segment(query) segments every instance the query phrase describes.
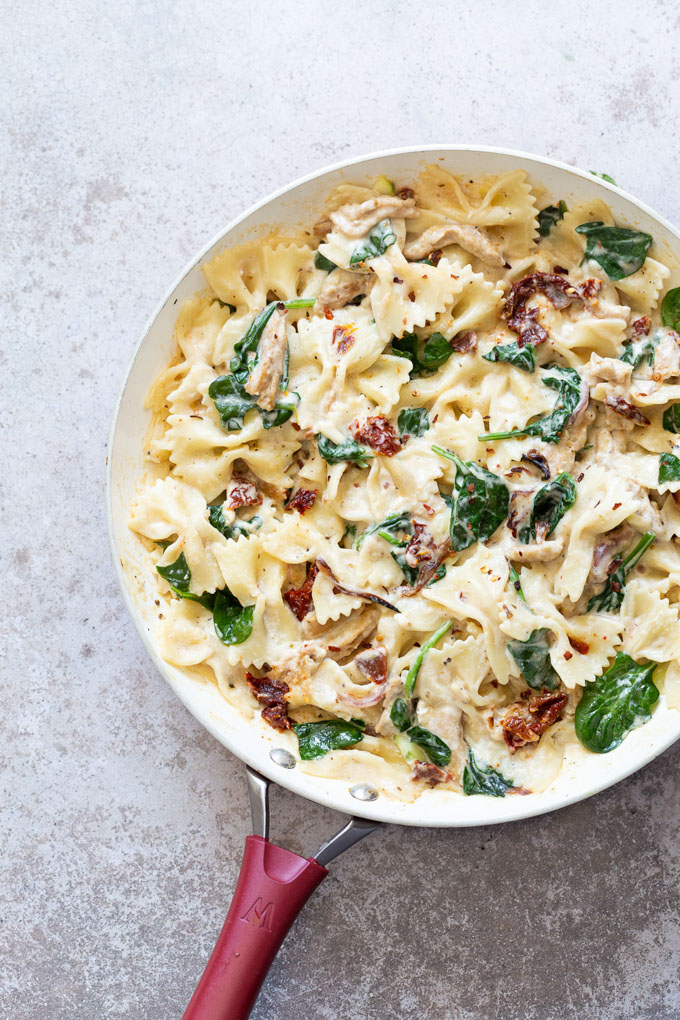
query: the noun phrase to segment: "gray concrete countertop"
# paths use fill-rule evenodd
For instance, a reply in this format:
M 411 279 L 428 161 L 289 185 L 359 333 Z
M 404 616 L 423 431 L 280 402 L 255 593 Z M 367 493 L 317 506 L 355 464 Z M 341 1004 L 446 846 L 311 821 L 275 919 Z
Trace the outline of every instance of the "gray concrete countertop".
M 5 7 L 1 57 L 3 187 L 1 466 L 5 623 L 2 629 L 2 884 L 0 908 L 0 1014 L 14 1020 L 179 1019 L 224 918 L 249 823 L 243 767 L 196 724 L 155 673 L 125 612 L 110 563 L 102 503 L 105 443 L 116 392 L 137 337 L 160 295 L 194 251 L 244 207 L 283 184 L 329 162 L 385 147 L 444 141 L 506 145 L 606 172 L 678 224 L 678 6 L 673 0 L 512 4 L 487 0 L 465 3 L 203 0 L 29 3 Z M 256 1020 L 361 1018 L 365 1020 L 672 1018 L 679 1016 L 680 746 L 618 787 L 557 814 L 503 827 L 451 832 L 386 829 L 338 861 L 284 946 L 255 1009 Z M 332 813 L 275 790 L 274 833 L 294 849 L 312 850 L 338 823 Z

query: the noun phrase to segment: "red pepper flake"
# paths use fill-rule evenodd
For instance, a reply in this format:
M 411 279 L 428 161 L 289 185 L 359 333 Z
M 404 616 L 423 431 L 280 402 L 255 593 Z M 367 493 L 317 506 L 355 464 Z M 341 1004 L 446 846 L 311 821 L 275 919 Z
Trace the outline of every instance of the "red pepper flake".
M 564 654 L 564 659 L 568 661 L 572 659 L 573 657 L 573 653 L 567 650 Z
M 590 649 L 589 644 L 584 641 L 568 636 L 569 643 L 576 651 L 583 655 L 587 655 Z
M 403 200 L 415 198 L 415 194 L 414 190 L 409 187 L 401 187 L 397 192 L 397 196 Z
M 332 309 L 326 308 L 324 310 L 324 317 L 328 320 L 333 320 L 334 317 Z
M 577 479 L 577 483 L 578 482 L 582 481 L 584 477 L 584 473 L 582 472 L 578 475 Z
M 408 295 L 408 297 L 411 302 L 415 302 L 416 298 L 415 291 L 411 290 Z
M 432 507 L 427 504 L 422 504 L 424 509 L 429 516 L 433 516 L 435 514 L 435 510 Z
M 299 488 L 292 497 L 288 503 L 286 509 L 290 510 L 292 509 L 296 510 L 302 515 L 313 506 L 319 490 L 311 490 Z
M 393 279 L 393 283 L 397 284 L 401 284 L 403 283 L 403 279 L 399 278 L 398 276 L 394 276 Z
M 616 510 L 617 509 L 622 505 L 621 502 L 618 502 L 613 505 L 612 510 Z
M 349 430 L 356 441 L 364 443 L 380 454 L 387 456 L 394 456 L 402 447 L 402 442 L 390 422 L 383 415 L 369 417 L 362 423 L 357 419 L 350 423 Z

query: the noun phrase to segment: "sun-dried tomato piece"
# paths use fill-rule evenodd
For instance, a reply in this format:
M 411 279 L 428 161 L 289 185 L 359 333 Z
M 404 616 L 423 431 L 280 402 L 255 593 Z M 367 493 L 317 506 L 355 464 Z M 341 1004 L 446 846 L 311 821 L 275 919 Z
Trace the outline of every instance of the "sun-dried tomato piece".
M 425 524 L 414 521 L 413 526 L 414 532 L 405 551 L 405 560 L 409 566 L 420 569 L 431 564 L 437 560 L 438 552 L 438 547 L 433 537 Z
M 651 318 L 648 316 L 643 316 L 632 322 L 632 332 L 634 337 L 645 336 L 649 334 L 651 326 Z
M 305 581 L 299 589 L 292 588 L 283 593 L 283 597 L 298 620 L 302 621 L 312 608 L 312 587 L 318 571 L 316 564 L 312 564 L 309 569 Z
M 261 713 L 263 718 L 274 728 L 281 731 L 291 728 L 291 723 L 287 713 L 287 703 L 286 696 L 290 690 L 288 684 L 281 680 L 266 676 L 259 678 L 246 671 L 246 681 L 251 691 L 259 703 L 264 706 Z
M 475 330 L 466 330 L 458 333 L 449 341 L 450 346 L 459 353 L 466 353 L 475 351 L 477 348 L 477 334 Z
M 617 395 L 607 395 L 605 402 L 606 406 L 619 415 L 638 424 L 645 425 L 649 425 L 650 421 L 639 408 Z
M 383 646 L 369 648 L 357 655 L 354 661 L 359 671 L 368 679 L 377 684 L 384 684 L 387 679 L 387 651 Z
M 354 344 L 356 339 L 355 335 L 357 326 L 350 324 L 335 326 L 332 336 L 332 345 L 337 348 L 338 352 L 342 357 Z
M 556 692 L 547 692 L 531 696 L 510 706 L 500 721 L 504 739 L 509 748 L 513 751 L 529 743 L 538 741 L 542 735 L 560 716 L 567 702 L 567 694 Z
M 590 648 L 587 642 L 581 640 L 570 636 L 569 635 L 568 639 L 571 646 L 578 652 L 583 655 L 588 654 Z
M 563 309 L 576 300 L 582 303 L 587 299 L 591 299 L 597 293 L 599 281 L 586 280 L 584 284 L 577 286 L 560 274 L 539 272 L 523 278 L 513 285 L 502 313 L 512 331 L 519 334 L 520 344 L 532 343 L 536 345 L 548 340 L 548 334 L 537 321 L 538 309 L 526 309 L 527 302 L 537 293 L 543 293 L 556 309 Z
M 380 454 L 387 456 L 393 456 L 401 449 L 402 445 L 400 438 L 391 424 L 384 416 L 369 416 L 363 423 L 356 419 L 349 424 L 349 429 L 356 441 L 364 443 Z
M 254 482 L 242 475 L 234 474 L 227 491 L 227 506 L 231 509 L 236 509 L 240 507 L 258 505 L 262 503 L 262 496 Z
M 432 787 L 445 782 L 451 781 L 452 777 L 450 773 L 433 764 L 433 763 L 416 760 L 412 766 L 412 781 L 425 781 Z
M 319 490 L 311 490 L 299 488 L 291 498 L 287 505 L 286 509 L 295 509 L 302 515 L 313 506 Z

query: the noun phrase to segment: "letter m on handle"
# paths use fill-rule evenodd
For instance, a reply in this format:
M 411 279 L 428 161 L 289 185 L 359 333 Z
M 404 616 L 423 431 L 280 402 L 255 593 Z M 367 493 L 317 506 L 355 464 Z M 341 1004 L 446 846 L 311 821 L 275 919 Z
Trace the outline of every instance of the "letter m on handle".
M 264 905 L 261 897 L 258 897 L 245 913 L 240 918 L 243 922 L 264 928 L 271 932 L 273 918 L 274 906 L 273 901 Z

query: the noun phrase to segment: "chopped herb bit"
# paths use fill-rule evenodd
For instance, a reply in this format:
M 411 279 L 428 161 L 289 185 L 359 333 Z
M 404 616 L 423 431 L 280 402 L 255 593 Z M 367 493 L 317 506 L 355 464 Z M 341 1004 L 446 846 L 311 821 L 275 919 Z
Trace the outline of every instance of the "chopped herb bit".
M 548 235 L 557 222 L 563 219 L 564 215 L 568 210 L 565 202 L 561 199 L 557 206 L 553 205 L 547 206 L 538 213 L 539 235 L 543 237 Z

